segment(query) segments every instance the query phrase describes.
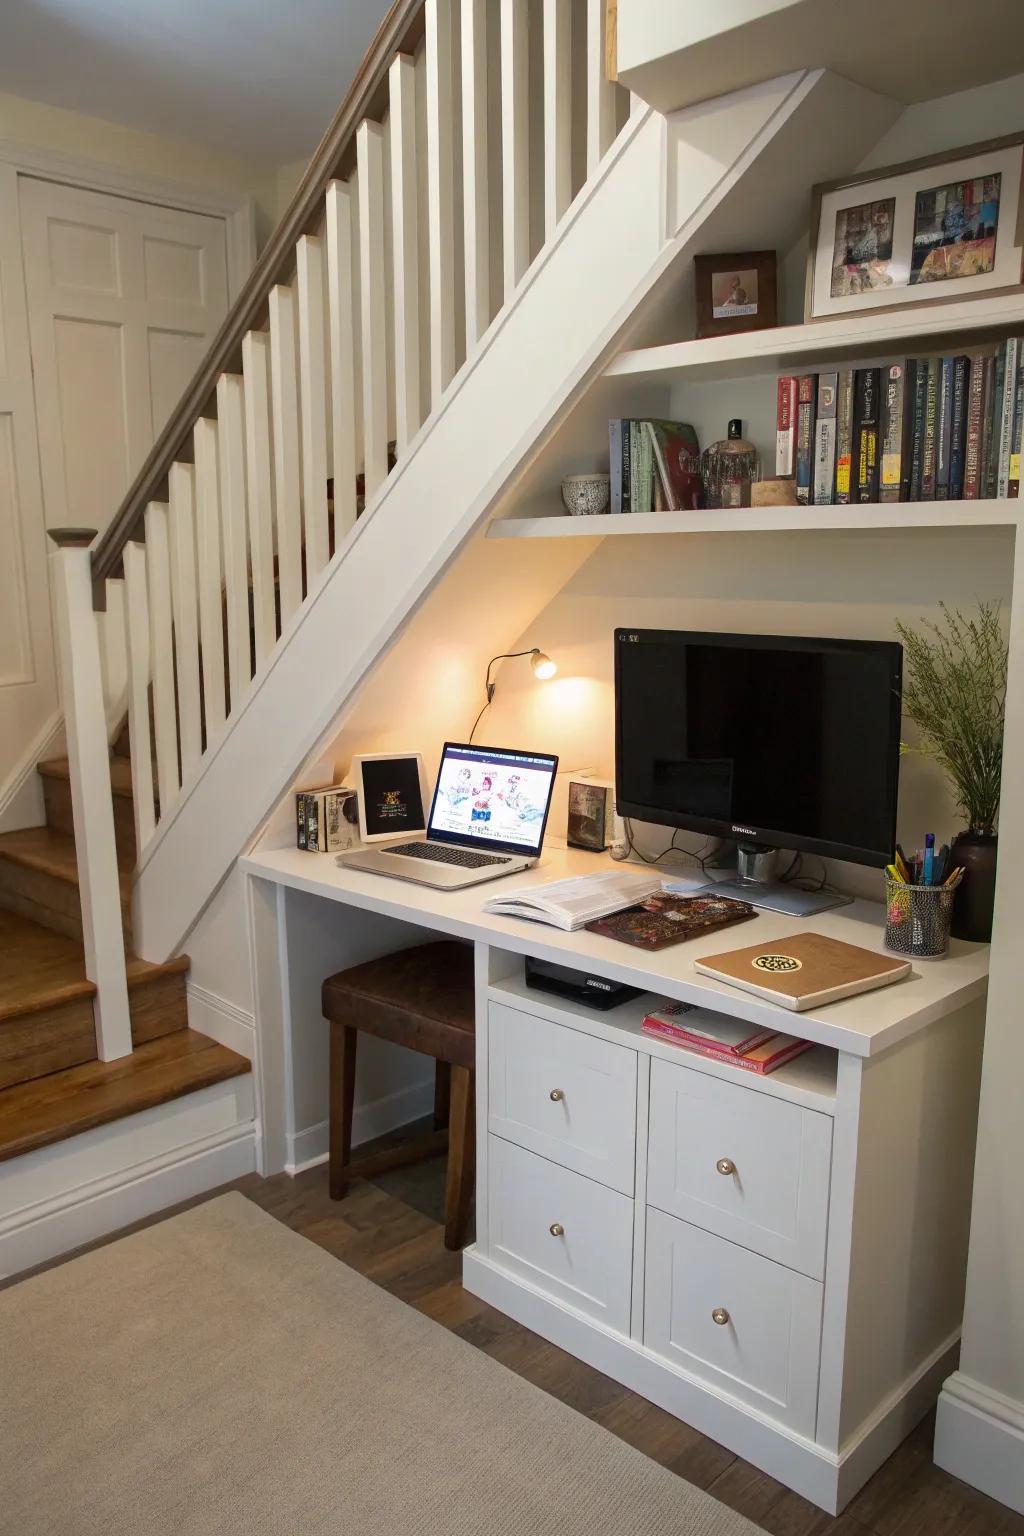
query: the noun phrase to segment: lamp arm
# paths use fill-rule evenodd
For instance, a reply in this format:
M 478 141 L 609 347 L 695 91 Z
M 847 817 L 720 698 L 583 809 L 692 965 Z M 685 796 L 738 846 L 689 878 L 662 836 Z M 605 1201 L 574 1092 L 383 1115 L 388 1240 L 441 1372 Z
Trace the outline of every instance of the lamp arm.
M 496 684 L 491 677 L 492 668 L 498 660 L 514 658 L 538 654 L 538 647 L 532 647 L 518 652 L 510 653 L 501 653 L 491 658 L 488 664 L 485 681 L 485 692 L 488 703 L 492 701 L 495 692 Z

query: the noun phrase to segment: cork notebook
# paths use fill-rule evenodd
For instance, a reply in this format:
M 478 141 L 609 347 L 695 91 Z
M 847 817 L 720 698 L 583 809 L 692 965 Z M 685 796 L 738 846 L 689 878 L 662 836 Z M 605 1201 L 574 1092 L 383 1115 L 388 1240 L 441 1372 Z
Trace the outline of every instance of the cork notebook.
M 791 937 L 705 957 L 694 962 L 696 970 L 748 991 L 793 1011 L 802 1011 L 901 980 L 911 972 L 910 962 L 891 957 L 808 931 Z

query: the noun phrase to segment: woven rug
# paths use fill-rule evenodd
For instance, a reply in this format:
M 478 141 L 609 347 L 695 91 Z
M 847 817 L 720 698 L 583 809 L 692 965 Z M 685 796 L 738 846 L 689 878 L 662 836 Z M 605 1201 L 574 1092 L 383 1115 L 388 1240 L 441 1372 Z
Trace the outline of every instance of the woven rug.
M 753 1525 L 358 1275 L 233 1192 L 0 1293 L 0 1531 L 9 1536 L 447 1536 L 755 1536 Z

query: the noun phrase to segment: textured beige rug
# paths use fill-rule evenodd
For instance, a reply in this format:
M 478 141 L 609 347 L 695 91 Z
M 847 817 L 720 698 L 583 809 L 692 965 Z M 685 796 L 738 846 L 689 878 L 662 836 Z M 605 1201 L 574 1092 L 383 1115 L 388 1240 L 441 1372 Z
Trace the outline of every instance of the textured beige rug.
M 754 1536 L 754 1526 L 373 1285 L 236 1194 L 229 1194 L 0 1293 L 0 1532 L 17 1536 L 408 1536 Z

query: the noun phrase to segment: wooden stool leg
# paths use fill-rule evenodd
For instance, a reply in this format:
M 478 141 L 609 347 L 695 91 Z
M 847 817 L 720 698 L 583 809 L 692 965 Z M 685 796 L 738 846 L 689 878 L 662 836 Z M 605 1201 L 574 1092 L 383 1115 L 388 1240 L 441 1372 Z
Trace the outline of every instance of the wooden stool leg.
M 435 1067 L 435 1087 L 433 1120 L 435 1129 L 441 1129 L 450 1123 L 451 1068 L 448 1062 L 437 1060 Z
M 448 1249 L 457 1250 L 463 1247 L 474 1188 L 475 1162 L 475 1108 L 474 1075 L 470 1068 L 458 1066 L 451 1066 L 451 1109 L 446 1180 L 444 1244 Z
M 329 1098 L 329 1191 L 331 1199 L 340 1200 L 346 1194 L 349 1184 L 348 1169 L 351 1158 L 352 1128 L 358 1031 L 353 1027 L 332 1019 L 330 1035 Z

